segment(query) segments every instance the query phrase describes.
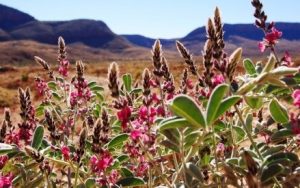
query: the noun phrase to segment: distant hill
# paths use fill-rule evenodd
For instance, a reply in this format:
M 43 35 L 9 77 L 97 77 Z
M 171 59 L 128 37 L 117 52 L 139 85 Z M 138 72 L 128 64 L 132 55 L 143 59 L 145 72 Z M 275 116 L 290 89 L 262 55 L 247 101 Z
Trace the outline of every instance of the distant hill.
M 259 53 L 257 49 L 257 45 L 258 41 L 262 40 L 263 36 L 263 32 L 256 28 L 255 24 L 224 24 L 224 32 L 225 30 L 224 38 L 226 42 L 226 47 L 230 52 L 235 48 L 239 47 L 247 48 L 246 55 L 252 56 Z M 280 42 L 279 46 L 290 46 L 288 49 L 295 53 L 300 53 L 300 23 L 285 23 L 281 22 L 275 24 L 276 28 L 283 32 L 282 40 Z M 191 51 L 197 55 L 200 55 L 206 40 L 206 30 L 204 26 L 196 29 L 191 32 L 185 36 L 176 40 L 179 40 L 185 44 Z M 150 38 L 137 35 L 123 35 L 127 40 L 136 45 L 146 47 L 151 47 L 150 43 L 155 40 Z M 175 43 L 175 39 L 173 40 L 162 40 L 163 47 L 169 50 L 175 50 L 176 48 L 174 44 Z M 280 51 L 287 50 L 285 49 L 278 49 Z
M 128 40 L 112 32 L 109 28 L 104 22 L 100 21 L 84 19 L 75 20 L 67 21 L 61 21 L 51 22 L 39 21 L 35 19 L 31 16 L 27 14 L 12 8 L 0 4 L 0 41 L 17 40 L 32 40 L 43 43 L 50 44 L 56 44 L 58 36 L 63 36 L 67 43 L 81 43 L 91 47 L 98 48 L 106 48 L 115 51 L 122 49 L 128 48 L 133 46 Z
M 33 17 L 27 14 L 10 7 L 5 6 L 0 4 L 0 28 L 2 28 L 4 30 L 10 30 L 16 28 L 16 27 L 21 25 L 35 20 Z M 0 31 L 0 35 L 1 37 L 1 33 Z
M 149 49 L 153 46 L 155 39 L 139 35 L 119 35 L 113 32 L 104 22 L 95 20 L 83 19 L 64 21 L 40 21 L 25 13 L 9 7 L 0 4 L 0 65 L 6 62 L 13 63 L 31 60 L 33 55 L 39 55 L 41 50 L 46 47 L 49 51 L 45 50 L 49 56 L 57 52 L 54 45 L 56 45 L 58 36 L 63 36 L 67 44 L 72 46 L 73 50 L 80 55 L 87 55 L 83 58 L 92 61 L 107 59 L 134 59 L 148 59 L 150 55 Z M 245 48 L 243 55 L 252 57 L 253 56 L 258 57 L 263 55 L 258 51 L 257 43 L 263 38 L 263 33 L 252 24 L 225 24 L 224 29 L 225 33 L 226 49 L 229 53 L 239 46 Z M 201 55 L 206 38 L 205 27 L 199 27 L 181 38 L 175 39 L 160 39 L 164 49 L 168 55 L 175 54 L 176 50 L 175 40 L 181 40 L 191 52 L 196 55 Z M 283 32 L 283 38 L 279 44 L 279 52 L 283 53 L 287 48 L 292 55 L 298 55 L 300 52 L 300 23 L 276 23 L 276 27 Z M 12 50 L 16 53 L 8 52 Z M 178 56 L 173 57 L 178 58 Z

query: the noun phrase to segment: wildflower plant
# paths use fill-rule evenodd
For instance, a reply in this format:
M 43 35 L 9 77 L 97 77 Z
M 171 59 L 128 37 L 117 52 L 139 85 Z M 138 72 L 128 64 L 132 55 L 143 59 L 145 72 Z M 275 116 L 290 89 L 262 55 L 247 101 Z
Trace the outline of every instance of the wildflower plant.
M 256 25 L 266 35 L 258 45 L 258 50 L 265 53 L 270 50 L 268 61 L 255 63 L 249 58 L 242 60 L 242 49 L 238 48 L 229 55 L 225 50 L 224 34 L 220 11 L 216 8 L 213 18 L 208 19 L 206 30 L 207 39 L 203 49 L 203 64 L 197 64 L 192 55 L 180 40 L 175 43 L 186 67 L 177 88 L 159 39 L 154 43 L 152 51 L 152 67 L 144 69 L 141 80 L 135 82 L 130 74 L 120 75 L 117 62 L 112 63 L 108 69 L 108 81 L 109 97 L 103 87 L 85 77 L 85 64 L 78 60 L 75 65 L 75 74 L 71 75 L 71 65 L 68 60 L 65 42 L 61 36 L 58 40 L 58 70 L 53 69 L 46 61 L 39 57 L 35 57 L 35 61 L 43 67 L 45 74 L 35 78 L 36 92 L 43 99 L 34 108 L 30 89 L 19 89 L 20 113 L 20 122 L 12 121 L 10 110 L 5 108 L 0 133 L 0 187 L 158 187 L 287 187 L 294 187 L 300 184 L 299 140 L 300 130 L 300 108 L 299 68 L 294 66 L 290 55 L 286 52 L 282 58 L 276 52 L 276 46 L 283 33 L 276 29 L 274 22 L 267 23 L 267 17 L 259 0 L 252 0 L 255 11 Z M 237 67 L 243 67 L 243 71 L 237 71 Z

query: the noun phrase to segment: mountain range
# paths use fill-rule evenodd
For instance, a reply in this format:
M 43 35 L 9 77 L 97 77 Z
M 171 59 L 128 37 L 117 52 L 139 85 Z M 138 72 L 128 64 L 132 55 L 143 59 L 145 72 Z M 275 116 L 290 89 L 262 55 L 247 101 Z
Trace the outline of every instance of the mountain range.
M 63 36 L 66 42 L 72 50 L 70 55 L 74 58 L 83 58 L 84 60 L 92 62 L 104 60 L 127 59 L 149 59 L 150 54 L 149 50 L 154 43 L 155 39 L 139 35 L 120 35 L 113 32 L 104 22 L 96 20 L 81 19 L 66 21 L 41 21 L 36 19 L 30 15 L 13 8 L 0 4 L 0 64 L 18 64 L 32 61 L 32 55 L 44 56 L 50 60 L 55 60 L 56 46 L 58 36 Z M 252 24 L 224 24 L 226 48 L 230 52 L 238 47 L 243 47 L 245 50 L 244 56 L 252 56 L 259 57 L 261 55 L 257 48 L 257 42 L 263 38 L 263 33 Z M 179 40 L 185 44 L 190 51 L 196 55 L 200 55 L 206 38 L 205 27 L 199 27 L 181 38 L 173 39 L 161 39 L 164 48 L 167 56 L 177 58 L 176 52 L 175 40 Z M 276 23 L 276 27 L 283 32 L 283 36 L 278 46 L 280 54 L 288 47 L 291 54 L 296 54 L 300 52 L 300 23 Z

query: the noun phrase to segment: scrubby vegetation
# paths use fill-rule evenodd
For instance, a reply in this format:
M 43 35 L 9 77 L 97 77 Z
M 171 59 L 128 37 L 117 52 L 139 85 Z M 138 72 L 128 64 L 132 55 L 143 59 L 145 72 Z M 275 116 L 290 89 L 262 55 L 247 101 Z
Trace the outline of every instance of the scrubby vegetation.
M 177 48 L 186 66 L 182 71 L 180 82 L 176 84 L 158 39 L 152 47 L 152 67 L 143 71 L 142 79 L 136 80 L 128 73 L 120 75 L 118 63 L 113 62 L 108 69 L 108 91 L 96 82 L 86 79 L 84 62 L 77 60 L 75 76 L 70 76 L 70 67 L 63 38 L 58 39 L 58 71 L 53 70 L 48 62 L 39 57 L 35 57 L 35 61 L 43 67 L 45 73 L 35 77 L 36 92 L 41 100 L 37 106 L 33 106 L 31 90 L 19 88 L 20 120 L 15 123 L 9 109 L 4 109 L 4 118 L 0 132 L 0 187 L 158 187 L 297 187 L 300 183 L 299 139 L 300 129 L 299 117 L 300 97 L 299 85 L 300 81 L 299 67 L 295 67 L 288 52 L 281 58 L 276 52 L 276 45 L 282 34 L 273 22 L 269 23 L 259 0 L 252 0 L 255 10 L 256 26 L 264 32 L 265 36 L 258 46 L 262 53 L 271 52 L 265 64 L 261 62 L 254 63 L 249 59 L 242 60 L 242 49 L 238 48 L 230 56 L 225 52 L 224 33 L 219 10 L 216 8 L 213 18 L 208 20 L 207 29 L 207 40 L 203 50 L 203 69 L 200 70 L 192 56 L 183 44 L 177 41 Z M 242 64 L 243 70 L 237 71 L 238 64 Z

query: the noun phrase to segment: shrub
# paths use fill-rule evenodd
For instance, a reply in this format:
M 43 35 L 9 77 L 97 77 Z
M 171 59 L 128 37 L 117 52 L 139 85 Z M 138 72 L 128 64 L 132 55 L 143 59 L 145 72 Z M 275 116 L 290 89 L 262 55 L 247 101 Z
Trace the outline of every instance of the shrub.
M 299 120 L 300 95 L 299 84 L 299 69 L 294 66 L 288 53 L 281 59 L 275 51 L 275 47 L 282 34 L 275 27 L 273 22 L 269 23 L 259 0 L 253 0 L 257 27 L 263 30 L 265 37 L 258 45 L 262 53 L 269 49 L 271 53 L 266 64 L 254 63 L 249 59 L 243 59 L 244 74 L 235 71 L 242 58 L 242 48 L 237 48 L 229 57 L 225 51 L 224 33 L 219 10 L 215 10 L 214 18 L 208 20 L 207 29 L 207 39 L 203 51 L 203 72 L 199 70 L 192 56 L 182 43 L 177 42 L 177 47 L 186 65 L 178 89 L 175 85 L 174 79 L 162 51 L 162 47 L 158 39 L 153 46 L 152 53 L 153 68 L 144 70 L 140 84 L 135 84 L 130 74 L 119 75 L 118 63 L 112 63 L 108 70 L 108 85 L 110 97 L 104 95 L 104 88 L 93 81 L 88 81 L 84 75 L 85 65 L 80 61 L 76 61 L 76 75 L 69 77 L 69 63 L 66 53 L 64 40 L 60 37 L 58 41 L 59 51 L 58 59 L 59 65 L 58 71 L 54 71 L 46 61 L 39 57 L 35 57 L 35 61 L 41 65 L 47 74 L 46 80 L 37 76 L 35 80 L 37 91 L 43 99 L 37 107 L 33 106 L 29 89 L 19 89 L 20 113 L 20 123 L 12 122 L 10 111 L 6 109 L 0 133 L 0 166 L 1 170 L 0 187 L 20 186 L 35 187 L 124 187 L 128 186 L 153 187 L 246 187 L 291 187 L 299 185 L 300 179 L 298 149 L 300 129 Z M 296 109 L 289 112 L 285 106 Z

